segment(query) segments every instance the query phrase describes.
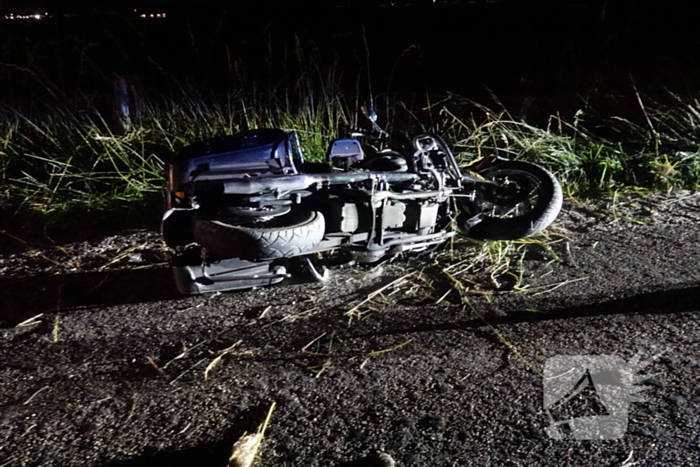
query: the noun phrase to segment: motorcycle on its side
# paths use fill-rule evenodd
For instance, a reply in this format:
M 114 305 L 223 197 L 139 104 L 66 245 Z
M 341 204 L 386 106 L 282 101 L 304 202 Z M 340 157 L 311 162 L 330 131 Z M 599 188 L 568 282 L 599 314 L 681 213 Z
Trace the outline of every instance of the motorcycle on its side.
M 346 137 L 331 141 L 324 163 L 306 162 L 296 133 L 275 129 L 251 130 L 187 146 L 167 162 L 167 209 L 162 220 L 162 236 L 172 251 L 171 263 L 179 291 L 187 295 L 274 285 L 293 275 L 304 274 L 315 280 L 325 280 L 328 264 L 374 263 L 408 252 L 422 252 L 437 248 L 459 232 L 477 240 L 505 240 L 529 237 L 543 230 L 555 220 L 562 206 L 562 191 L 553 174 L 538 165 L 491 156 L 475 160 L 462 171 L 448 145 L 439 135 L 426 133 L 391 148 L 389 134 L 379 127 L 375 111 L 363 109 L 369 123 L 368 128 L 350 128 Z M 324 252 L 333 252 L 324 266 Z

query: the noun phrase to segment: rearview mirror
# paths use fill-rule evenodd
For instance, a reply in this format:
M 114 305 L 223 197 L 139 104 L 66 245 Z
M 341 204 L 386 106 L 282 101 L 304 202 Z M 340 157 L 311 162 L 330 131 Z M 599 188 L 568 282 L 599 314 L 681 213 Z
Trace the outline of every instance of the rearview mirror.
M 365 105 L 361 106 L 361 110 L 363 113 L 367 118 L 369 120 L 372 122 L 376 122 L 378 117 L 376 112 L 375 111 L 372 107 L 367 108 Z

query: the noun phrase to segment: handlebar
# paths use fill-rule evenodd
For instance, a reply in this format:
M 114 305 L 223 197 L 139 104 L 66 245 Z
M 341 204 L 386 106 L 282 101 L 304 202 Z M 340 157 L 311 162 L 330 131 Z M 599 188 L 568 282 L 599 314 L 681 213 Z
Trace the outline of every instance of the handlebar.
M 390 139 L 390 135 L 386 131 L 382 130 L 379 126 L 375 124 L 376 127 L 370 130 L 352 126 L 348 126 L 343 133 L 353 138 L 365 138 L 369 139 L 373 141 L 382 142 L 388 142 Z
M 344 133 L 353 138 L 365 138 L 375 142 L 384 143 L 390 141 L 390 135 L 385 131 L 376 123 L 377 115 L 373 108 L 362 105 L 360 109 L 362 113 L 370 124 L 371 128 L 370 129 L 353 126 L 348 126 L 346 131 Z

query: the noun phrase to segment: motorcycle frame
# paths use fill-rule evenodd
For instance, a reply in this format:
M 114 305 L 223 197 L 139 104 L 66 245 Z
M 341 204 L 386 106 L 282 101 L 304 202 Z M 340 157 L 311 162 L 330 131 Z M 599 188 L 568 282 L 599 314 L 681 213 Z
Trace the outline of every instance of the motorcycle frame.
M 330 167 L 337 158 L 345 161 L 345 170 L 326 173 L 305 173 L 298 171 L 305 163 L 296 132 L 285 133 L 280 145 L 281 163 L 273 169 L 278 172 L 259 176 L 241 177 L 240 172 L 249 168 L 241 164 L 217 170 L 210 170 L 208 165 L 197 167 L 193 170 L 179 170 L 181 166 L 169 164 L 167 168 L 168 188 L 167 209 L 163 217 L 162 226 L 163 237 L 170 246 L 183 246 L 194 241 L 188 234 L 194 213 L 200 209 L 199 195 L 216 186 L 220 195 L 236 198 L 238 202 L 261 206 L 282 206 L 298 204 L 307 196 L 345 186 L 369 185 L 364 194 L 372 210 L 372 228 L 367 232 L 325 235 L 321 242 L 305 256 L 341 248 L 350 249 L 358 262 L 371 263 L 405 252 L 424 250 L 443 243 L 455 235 L 456 231 L 444 230 L 427 233 L 389 232 L 383 225 L 383 208 L 389 200 L 404 202 L 433 202 L 438 205 L 450 204 L 454 193 L 483 181 L 469 175 L 463 175 L 450 148 L 440 136 L 432 134 L 419 135 L 412 140 L 414 151 L 409 161 L 412 172 L 351 171 L 348 159 L 356 161 L 363 157 L 350 153 L 345 157 L 335 157 L 330 148 L 326 160 Z M 225 258 L 210 254 L 202 249 L 199 259 L 173 256 L 171 263 L 178 287 L 185 295 L 272 285 L 290 277 L 290 260 L 247 261 L 240 258 Z M 432 190 L 396 193 L 387 189 L 392 185 L 425 182 L 432 178 L 437 188 Z M 444 167 L 435 169 L 430 152 L 440 151 L 443 155 Z M 307 259 L 305 266 L 315 278 L 323 277 Z M 493 157 L 482 160 L 481 169 L 498 162 L 499 158 Z M 346 139 L 360 143 L 357 139 Z

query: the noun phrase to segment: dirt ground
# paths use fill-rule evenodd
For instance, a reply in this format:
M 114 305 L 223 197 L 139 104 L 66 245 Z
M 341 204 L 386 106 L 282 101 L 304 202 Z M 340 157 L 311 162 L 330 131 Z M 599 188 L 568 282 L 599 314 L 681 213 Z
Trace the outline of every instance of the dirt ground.
M 0 465 L 225 466 L 233 444 L 245 432 L 255 431 L 275 403 L 256 466 L 348 466 L 557 465 L 612 466 L 700 465 L 700 318 L 700 194 L 680 193 L 578 203 L 569 200 L 556 224 L 531 242 L 482 244 L 461 240 L 433 256 L 400 260 L 373 267 L 335 271 L 327 283 L 290 283 L 263 289 L 184 298 L 176 291 L 156 232 L 138 231 L 60 244 L 25 242 L 4 231 L 0 240 Z M 615 355 L 629 362 L 637 352 L 644 359 L 665 352 L 643 370 L 646 402 L 630 403 L 626 433 L 621 438 L 604 440 L 552 439 L 547 434 L 550 413 L 543 408 L 543 370 L 548 359 L 560 355 Z

